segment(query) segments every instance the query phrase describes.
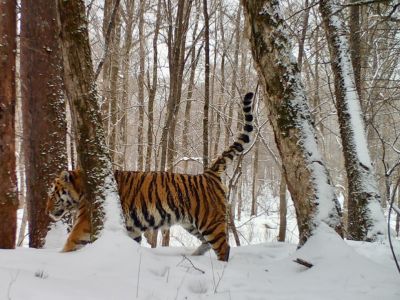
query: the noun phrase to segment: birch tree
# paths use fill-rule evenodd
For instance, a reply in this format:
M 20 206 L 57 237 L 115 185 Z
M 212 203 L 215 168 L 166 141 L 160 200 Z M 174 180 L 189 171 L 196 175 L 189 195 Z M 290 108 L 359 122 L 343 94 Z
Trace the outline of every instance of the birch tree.
M 355 81 L 354 73 L 349 51 L 349 44 L 346 37 L 343 22 L 339 15 L 341 8 L 337 0 L 330 1 L 324 0 L 320 2 L 320 10 L 323 21 L 329 47 L 331 59 L 331 64 L 335 79 L 335 87 L 336 105 L 338 116 L 348 181 L 348 224 L 347 233 L 349 239 L 369 241 L 375 241 L 384 235 L 385 229 L 385 221 L 380 206 L 380 197 L 369 154 L 360 104 L 360 100 Z
M 15 247 L 17 220 L 18 197 L 17 190 L 16 166 L 15 147 L 15 115 L 16 93 L 15 70 L 16 72 L 16 1 L 1 1 L 0 6 L 0 68 L 2 71 L 0 73 L 0 170 L 0 220 L 2 220 L 2 226 L 0 226 L 0 248 L 10 249 Z
M 95 83 L 88 32 L 84 1 L 78 0 L 57 0 L 58 22 L 61 31 L 60 38 L 62 46 L 64 69 L 64 81 L 71 108 L 73 125 L 75 129 L 77 140 L 78 164 L 81 168 L 85 190 L 85 198 L 81 201 L 86 201 L 91 217 L 91 228 L 90 237 L 92 242 L 97 239 L 104 230 L 113 231 L 125 231 L 123 223 L 120 202 L 109 154 L 106 147 L 106 142 L 103 128 Z
M 263 97 L 269 111 L 269 119 L 274 131 L 275 139 L 282 161 L 285 178 L 295 206 L 299 231 L 299 244 L 303 245 L 321 223 L 325 223 L 342 235 L 341 213 L 339 204 L 333 190 L 327 169 L 319 151 L 306 96 L 300 80 L 300 75 L 295 60 L 292 56 L 291 47 L 288 38 L 288 29 L 281 15 L 278 0 L 267 1 L 242 0 L 245 12 L 246 26 L 248 31 L 254 62 L 263 90 Z

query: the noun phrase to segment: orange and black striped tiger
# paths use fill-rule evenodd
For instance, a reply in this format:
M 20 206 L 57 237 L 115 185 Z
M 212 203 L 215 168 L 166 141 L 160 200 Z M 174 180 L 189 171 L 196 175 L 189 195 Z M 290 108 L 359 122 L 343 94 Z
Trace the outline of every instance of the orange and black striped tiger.
M 250 134 L 253 129 L 252 103 L 253 93 L 247 93 L 243 101 L 243 110 L 245 118 L 245 126 L 235 142 L 218 157 L 212 163 L 202 174 L 193 175 L 164 172 L 150 172 L 114 171 L 127 230 L 132 238 L 140 243 L 142 233 L 148 229 L 164 229 L 178 223 L 189 232 L 198 238 L 203 243 L 195 250 L 194 255 L 202 255 L 212 246 L 219 260 L 227 261 L 229 257 L 229 245 L 227 241 L 227 213 L 226 188 L 221 179 L 221 175 L 225 171 L 228 162 L 244 151 L 244 145 L 250 142 Z M 64 246 L 63 251 L 74 251 L 90 241 L 89 230 L 90 215 L 85 201 L 81 201 L 83 197 L 83 185 L 79 169 L 71 171 L 64 171 L 56 178 L 48 198 L 47 207 L 48 214 L 55 220 L 61 219 L 66 212 L 72 212 L 75 216 L 73 227 Z

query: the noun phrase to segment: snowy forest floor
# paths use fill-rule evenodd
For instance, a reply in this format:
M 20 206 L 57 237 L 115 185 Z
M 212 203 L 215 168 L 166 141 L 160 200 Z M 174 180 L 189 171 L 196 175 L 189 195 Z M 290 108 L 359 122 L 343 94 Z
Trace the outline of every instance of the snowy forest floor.
M 172 247 L 151 249 L 140 246 L 122 234 L 107 232 L 96 242 L 74 253 L 60 253 L 59 248 L 33 249 L 21 247 L 15 250 L 0 250 L 0 299 L 26 300 L 31 299 L 119 299 L 279 299 L 292 300 L 299 299 L 316 300 L 337 299 L 344 300 L 371 299 L 400 300 L 400 277 L 397 273 L 388 245 L 381 243 L 346 242 L 341 239 L 327 227 L 322 226 L 312 238 L 298 251 L 295 244 L 272 242 L 232 248 L 229 263 L 217 262 L 215 254 L 211 251 L 200 257 L 189 256 L 192 250 L 184 247 Z M 310 269 L 292 261 L 299 257 L 315 265 Z M 400 242 L 396 240 L 396 253 L 400 253 Z

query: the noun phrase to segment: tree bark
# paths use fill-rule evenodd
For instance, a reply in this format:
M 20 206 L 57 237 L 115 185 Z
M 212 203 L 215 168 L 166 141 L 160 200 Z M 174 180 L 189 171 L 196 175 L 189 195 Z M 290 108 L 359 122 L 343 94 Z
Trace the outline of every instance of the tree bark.
M 11 249 L 15 247 L 17 220 L 16 212 L 18 207 L 18 195 L 16 171 L 15 142 L 15 116 L 16 94 L 16 81 L 15 83 L 16 62 L 16 1 L 2 1 L 0 4 L 0 98 L 0 197 L 0 219 L 2 223 L 0 227 L 0 249 Z
M 61 75 L 62 71 L 61 53 L 58 41 L 58 35 L 56 23 L 56 9 L 55 2 L 25 0 L 21 1 L 21 84 L 23 119 L 23 137 L 26 174 L 26 198 L 28 210 L 29 234 L 29 247 L 41 248 L 44 244 L 50 220 L 45 211 L 48 190 L 56 175 L 67 168 L 66 131 L 65 105 Z
M 86 201 L 88 209 L 91 215 L 90 241 L 95 241 L 103 230 L 114 231 L 125 231 L 122 219 L 121 207 L 109 154 L 105 145 L 105 137 L 102 124 L 97 92 L 94 79 L 93 67 L 92 63 L 84 1 L 78 0 L 72 0 L 68 1 L 58 0 L 58 21 L 61 31 L 60 38 L 63 52 L 64 70 L 64 79 L 69 100 L 72 111 L 72 117 L 77 139 L 78 164 L 82 171 L 85 197 L 82 201 Z
M 342 230 L 340 206 L 333 190 L 327 169 L 319 152 L 313 125 L 304 90 L 300 80 L 300 75 L 295 61 L 291 53 L 288 30 L 281 15 L 278 1 L 242 0 L 244 8 L 254 62 L 259 78 L 264 90 L 263 96 L 269 111 L 269 119 L 273 129 L 278 149 L 281 155 L 285 178 L 295 206 L 299 231 L 299 241 L 300 245 L 304 244 L 319 224 L 325 223 L 342 235 Z
M 327 38 L 331 59 L 331 65 L 335 80 L 335 86 L 336 106 L 338 114 L 339 124 L 348 181 L 348 239 L 374 241 L 381 238 L 385 233 L 385 222 L 380 206 L 380 197 L 369 154 L 365 134 L 365 129 L 361 113 L 360 100 L 355 83 L 354 74 L 349 53 L 349 44 L 344 33 L 345 27 L 338 14 L 341 10 L 341 6 L 336 0 L 332 1 L 322 0 L 320 4 L 320 10 Z

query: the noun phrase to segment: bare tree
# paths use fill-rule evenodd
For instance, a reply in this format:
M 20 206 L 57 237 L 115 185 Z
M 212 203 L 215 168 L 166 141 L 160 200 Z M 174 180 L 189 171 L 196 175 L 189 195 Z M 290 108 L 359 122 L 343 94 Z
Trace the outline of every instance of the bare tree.
M 288 187 L 295 205 L 299 232 L 299 239 L 300 245 L 304 244 L 321 222 L 326 223 L 342 236 L 342 226 L 340 218 L 340 207 L 333 190 L 327 170 L 319 152 L 310 113 L 307 104 L 307 99 L 301 82 L 297 65 L 291 54 L 288 30 L 281 15 L 278 0 L 266 1 L 242 0 L 245 11 L 246 25 L 249 31 L 249 35 L 253 57 L 260 81 L 264 89 L 264 99 L 269 111 L 269 119 L 274 131 L 275 138 L 282 160 L 283 167 Z
M 65 105 L 61 75 L 62 64 L 56 22 L 56 9 L 55 2 L 23 0 L 21 6 L 21 85 L 23 116 L 23 136 L 26 177 L 26 198 L 28 211 L 29 233 L 29 247 L 41 248 L 44 244 L 50 220 L 45 212 L 47 195 L 50 184 L 59 172 L 67 168 L 66 145 L 66 128 Z
M 16 72 L 16 1 L 1 1 L 0 6 L 0 68 L 2 71 L 0 73 L 0 166 L 0 220 L 2 220 L 2 225 L 0 228 L 0 248 L 5 249 L 10 249 L 15 247 L 17 220 L 16 212 L 18 207 L 18 200 L 16 170 L 15 143 L 15 115 L 16 93 L 15 70 Z
M 65 1 L 57 0 L 58 21 L 61 33 L 60 40 L 62 45 L 64 68 L 64 80 L 69 101 L 71 106 L 73 123 L 77 137 L 78 164 L 81 169 L 85 188 L 85 198 L 81 201 L 86 201 L 91 219 L 90 241 L 95 241 L 103 230 L 124 231 L 120 202 L 109 154 L 105 145 L 105 137 L 101 119 L 100 110 L 94 76 L 88 32 L 84 1 L 78 0 Z

